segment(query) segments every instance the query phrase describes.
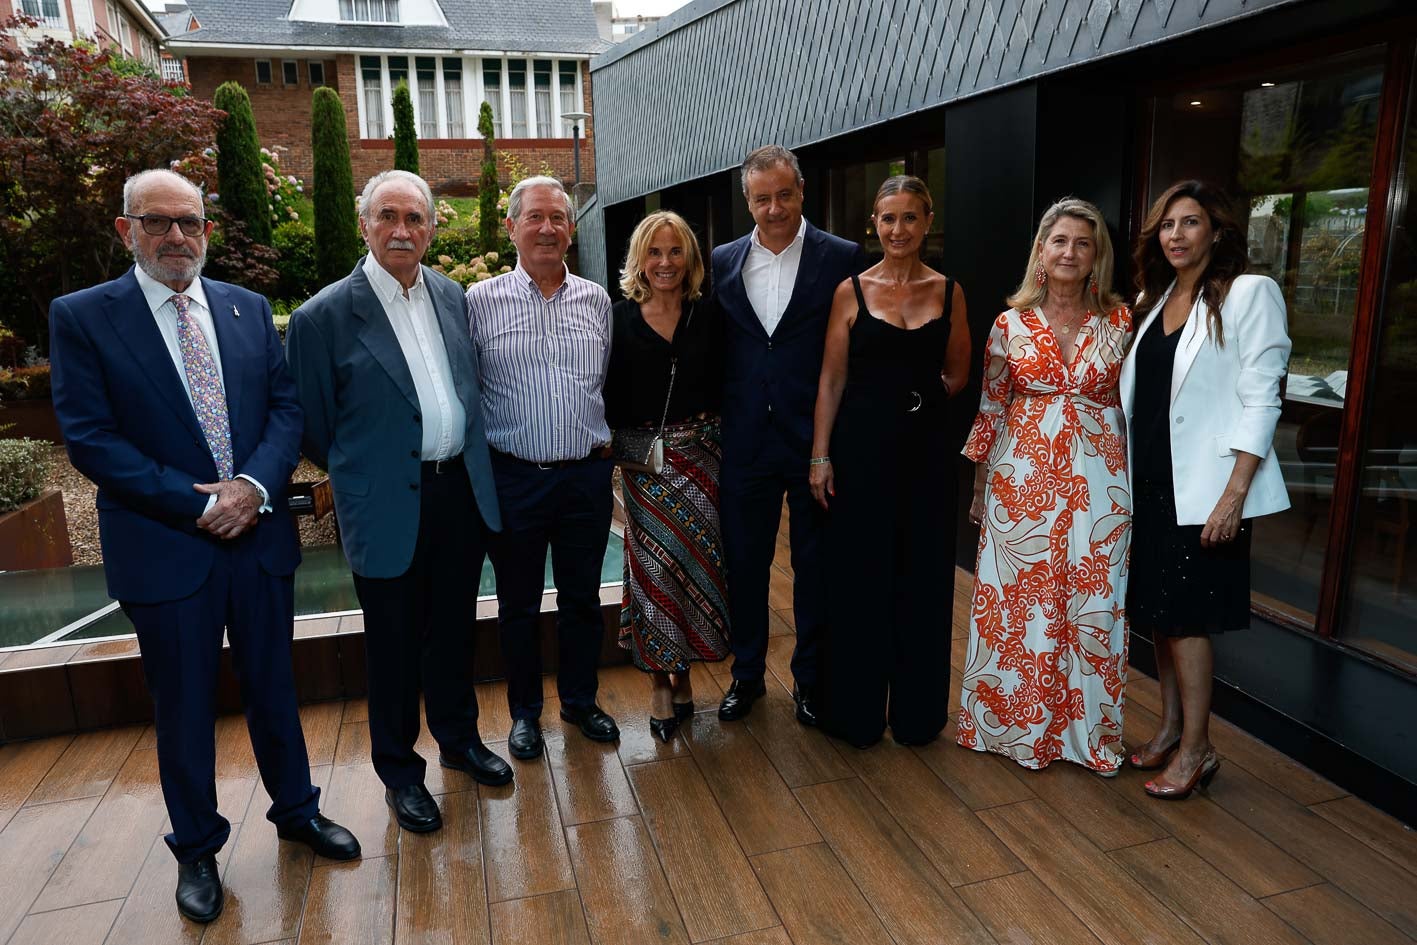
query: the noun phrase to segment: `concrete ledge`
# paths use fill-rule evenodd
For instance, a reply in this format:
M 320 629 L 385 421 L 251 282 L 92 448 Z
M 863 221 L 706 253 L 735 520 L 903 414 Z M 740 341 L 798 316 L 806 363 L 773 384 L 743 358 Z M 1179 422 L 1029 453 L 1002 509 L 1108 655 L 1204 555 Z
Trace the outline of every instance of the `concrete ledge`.
M 126 636 L 90 642 L 66 643 L 0 651 L 0 743 L 151 721 L 152 707 L 143 678 L 137 638 Z M 300 703 L 363 697 L 366 692 L 363 614 L 357 612 L 296 618 L 292 648 L 297 694 Z M 468 673 L 473 682 L 502 678 L 505 673 L 497 627 L 495 600 L 478 601 L 472 632 L 476 635 L 474 664 Z M 628 663 L 628 653 L 617 646 L 621 589 L 616 585 L 601 588 L 601 609 L 604 627 L 600 665 Z M 543 595 L 539 628 L 544 671 L 556 670 L 558 655 L 554 590 Z M 228 651 L 224 652 L 216 699 L 219 714 L 241 711 L 239 689 Z

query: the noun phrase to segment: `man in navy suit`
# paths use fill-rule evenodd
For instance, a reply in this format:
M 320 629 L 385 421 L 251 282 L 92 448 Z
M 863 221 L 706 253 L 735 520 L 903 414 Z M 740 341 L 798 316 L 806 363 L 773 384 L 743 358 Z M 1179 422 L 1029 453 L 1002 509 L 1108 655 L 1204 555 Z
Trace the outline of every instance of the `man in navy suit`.
M 349 859 L 359 855 L 359 844 L 348 831 L 320 816 L 296 703 L 290 652 L 293 622 L 293 575 L 301 554 L 284 492 L 297 461 L 302 416 L 265 297 L 200 276 L 212 223 L 202 218 L 202 196 L 194 185 L 171 171 L 153 170 L 129 178 L 115 227 L 137 261 L 121 278 L 53 300 L 50 311 L 53 400 L 73 466 L 98 485 L 97 504 L 107 586 L 135 627 L 155 714 L 160 780 L 173 831 L 165 837 L 179 864 L 178 910 L 192 921 L 211 922 L 222 910 L 223 895 L 214 855 L 229 837 L 229 823 L 217 810 L 214 737 L 215 695 L 225 630 L 240 685 L 250 737 L 264 786 L 273 801 L 267 813 L 282 838 L 301 841 L 326 858 Z
M 726 370 L 722 416 L 723 458 L 721 488 L 721 517 L 729 577 L 728 585 L 734 657 L 733 682 L 720 703 L 719 718 L 732 721 L 748 715 L 755 700 L 763 695 L 768 632 L 768 587 L 783 494 L 789 502 L 796 644 L 791 663 L 797 719 L 804 725 L 815 725 L 816 644 L 826 614 L 821 570 L 822 514 L 807 488 L 813 413 L 833 292 L 841 281 L 866 268 L 861 247 L 818 230 L 803 218 L 803 178 L 795 155 L 772 144 L 749 153 L 742 166 L 742 188 L 756 226 L 751 234 L 712 250 L 714 290 L 725 314 Z
M 477 355 L 466 329 L 462 291 L 455 282 L 421 264 L 437 222 L 428 184 L 413 173 L 393 169 L 374 176 L 364 188 L 358 224 L 370 251 L 347 277 L 325 288 L 293 314 L 288 333 L 288 355 L 305 412 L 304 453 L 329 472 L 344 548 L 364 615 L 372 760 L 400 827 L 418 833 L 441 828 L 441 812 L 424 783 L 425 761 L 414 749 L 420 730 L 420 693 L 443 766 L 463 770 L 484 785 L 505 784 L 514 778 L 509 764 L 484 746 L 478 731 L 478 703 L 471 679 L 476 595 L 488 534 L 502 527 L 483 424 Z

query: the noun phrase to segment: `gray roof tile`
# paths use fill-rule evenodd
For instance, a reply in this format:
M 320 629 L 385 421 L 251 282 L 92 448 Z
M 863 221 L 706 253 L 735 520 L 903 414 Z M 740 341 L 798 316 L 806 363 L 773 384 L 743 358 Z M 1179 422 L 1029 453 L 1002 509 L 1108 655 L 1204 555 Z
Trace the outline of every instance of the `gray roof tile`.
M 243 45 L 354 47 L 376 49 L 472 49 L 559 53 L 597 54 L 612 45 L 599 37 L 591 0 L 438 0 L 449 26 L 408 26 L 362 25 L 346 23 L 294 22 L 287 19 L 291 0 L 190 0 L 190 8 L 203 28 L 181 36 L 181 41 Z

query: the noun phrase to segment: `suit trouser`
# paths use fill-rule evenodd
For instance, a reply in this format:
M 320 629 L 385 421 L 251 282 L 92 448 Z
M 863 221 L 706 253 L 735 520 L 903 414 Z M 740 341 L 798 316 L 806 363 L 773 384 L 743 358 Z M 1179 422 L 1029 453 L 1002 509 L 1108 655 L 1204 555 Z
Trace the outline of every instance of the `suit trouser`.
M 791 662 L 792 677 L 802 689 L 812 689 L 817 681 L 817 649 L 825 619 L 824 584 L 822 565 L 824 518 L 809 490 L 807 453 L 787 442 L 777 429 L 769 424 L 757 454 L 750 456 L 726 447 L 722 469 L 720 518 L 723 532 L 734 659 L 732 674 L 735 679 L 756 680 L 764 677 L 768 644 L 768 598 L 769 582 L 784 493 L 788 502 L 796 642 Z
M 250 739 L 263 784 L 272 800 L 266 818 L 279 825 L 310 819 L 318 812 L 319 789 L 311 785 L 307 752 L 297 708 L 290 649 L 293 632 L 293 577 L 266 574 L 259 563 L 253 533 L 219 547 L 208 579 L 196 593 L 181 600 L 151 604 L 121 604 L 136 630 L 147 684 L 154 703 L 160 782 L 173 831 L 164 838 L 179 863 L 189 863 L 220 850 L 229 836 L 230 824 L 218 811 L 215 778 L 215 705 L 224 629 L 229 640 L 233 667 L 238 677 Z
M 558 694 L 564 707 L 580 708 L 594 705 L 598 688 L 597 667 L 604 631 L 600 605 L 601 572 L 608 541 L 613 499 L 610 482 L 613 463 L 608 459 L 594 458 L 547 470 L 494 451 L 492 461 L 504 529 L 491 538 L 490 549 L 496 576 L 501 644 L 507 672 L 509 710 L 513 720 L 538 720 L 543 706 L 541 647 L 538 628 L 548 545 L 557 600 L 557 625 L 559 645 Z
M 443 462 L 440 473 L 431 462 L 422 465 L 418 537 L 408 570 L 395 578 L 381 579 L 353 576 L 364 615 L 371 753 L 376 772 L 387 787 L 396 788 L 423 783 L 427 763 L 414 749 L 420 730 L 419 699 L 422 694 L 429 728 L 440 748 L 452 755 L 478 742 L 478 706 L 473 681 L 474 633 L 477 592 L 487 536 L 462 459 Z

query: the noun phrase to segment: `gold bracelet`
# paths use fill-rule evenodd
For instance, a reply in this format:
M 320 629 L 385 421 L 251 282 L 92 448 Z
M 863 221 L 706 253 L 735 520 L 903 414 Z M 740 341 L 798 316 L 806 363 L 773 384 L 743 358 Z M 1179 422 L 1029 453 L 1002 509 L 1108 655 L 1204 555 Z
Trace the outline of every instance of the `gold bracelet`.
M 824 456 L 820 457 L 811 457 L 808 464 L 812 466 L 831 464 L 832 460 L 829 456 Z

